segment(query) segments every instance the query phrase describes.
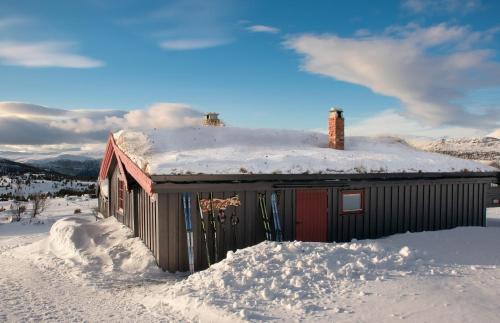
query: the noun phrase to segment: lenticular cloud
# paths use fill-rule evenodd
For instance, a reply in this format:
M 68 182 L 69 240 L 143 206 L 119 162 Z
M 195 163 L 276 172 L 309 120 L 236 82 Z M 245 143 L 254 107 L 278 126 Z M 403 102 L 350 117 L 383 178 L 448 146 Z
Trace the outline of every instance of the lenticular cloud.
M 474 32 L 464 27 L 449 26 L 445 24 L 424 28 L 414 25 L 402 27 L 391 27 L 384 33 L 377 36 L 345 38 L 334 35 L 320 35 L 308 34 L 291 37 L 284 44 L 303 56 L 302 70 L 331 77 L 335 79 L 365 86 L 377 93 L 398 98 L 404 106 L 406 115 L 427 125 L 463 125 L 488 128 L 496 128 L 498 118 L 492 118 L 497 112 L 492 110 L 479 113 L 460 103 L 467 95 L 476 90 L 488 87 L 500 86 L 500 64 L 494 60 L 492 50 L 478 48 L 491 36 L 490 32 Z

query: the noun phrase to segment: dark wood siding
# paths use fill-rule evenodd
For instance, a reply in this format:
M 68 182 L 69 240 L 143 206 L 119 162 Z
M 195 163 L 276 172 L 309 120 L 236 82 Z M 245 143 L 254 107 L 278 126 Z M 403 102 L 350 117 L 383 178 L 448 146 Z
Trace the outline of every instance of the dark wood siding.
M 344 215 L 340 215 L 338 208 L 331 222 L 339 227 L 334 228 L 332 241 L 348 241 L 352 239 L 375 238 L 396 233 L 426 231 L 430 230 L 449 229 L 460 225 L 485 226 L 485 193 L 490 184 L 472 181 L 457 181 L 450 183 L 445 181 L 437 182 L 427 182 L 423 181 L 418 183 L 398 184 L 388 183 L 364 184 L 354 185 L 349 188 L 365 190 L 365 212 L 361 215 L 352 215 L 350 220 Z M 334 188 L 330 190 L 333 196 L 338 196 L 338 189 Z M 358 228 L 358 223 L 363 223 L 361 232 Z M 362 221 L 358 221 L 358 217 L 362 217 Z
M 118 203 L 118 179 L 120 176 L 119 167 L 115 166 L 111 175 L 110 183 L 109 202 L 110 215 L 114 216 L 125 225 L 132 229 L 134 235 L 140 237 L 144 242 L 147 247 L 151 250 L 158 262 L 159 260 L 159 244 L 158 211 L 157 194 L 150 195 L 132 179 L 128 178 L 128 188 L 124 193 L 124 201 L 123 210 L 119 210 Z M 100 201 L 101 208 L 105 207 L 103 202 Z
M 484 201 L 487 183 L 478 183 L 472 180 L 441 181 L 415 181 L 403 183 L 399 182 L 355 183 L 347 188 L 352 189 L 362 189 L 365 193 L 365 210 L 362 214 L 340 215 L 339 202 L 339 192 L 341 188 L 333 187 L 326 188 L 328 193 L 328 207 L 327 232 L 329 241 L 349 241 L 353 239 L 375 238 L 409 231 L 413 232 L 451 228 L 461 225 L 484 225 Z M 241 207 L 229 208 L 226 212 L 227 222 L 217 226 L 219 236 L 217 243 L 219 250 L 219 261 L 228 251 L 241 248 L 259 243 L 265 239 L 262 221 L 258 210 L 257 191 L 233 191 L 229 192 L 216 192 L 214 196 L 220 198 L 239 194 L 242 203 Z M 159 263 L 166 271 L 188 270 L 185 229 L 179 193 L 164 193 L 158 195 L 160 213 L 159 220 L 160 257 Z M 296 190 L 292 188 L 278 189 L 280 199 L 279 208 L 285 240 L 294 240 L 296 236 L 295 224 L 296 218 Z M 201 221 L 193 193 L 192 203 L 195 246 L 195 267 L 201 269 L 207 266 L 204 242 L 201 232 Z M 205 215 L 204 219 L 208 234 L 208 241 L 210 253 L 214 262 L 213 234 Z M 240 220 L 239 224 L 232 230 L 229 219 L 233 212 Z M 259 192 L 266 192 L 268 211 L 271 216 L 270 195 L 272 190 Z M 202 198 L 208 198 L 208 192 L 202 192 Z M 214 192 L 219 187 L 214 186 Z
M 234 191 L 230 192 L 214 192 L 214 198 L 226 198 L 238 193 L 242 205 L 238 207 L 229 207 L 226 211 L 226 220 L 223 225 L 217 222 L 217 228 L 218 240 L 214 241 L 213 228 L 209 225 L 206 213 L 203 218 L 207 232 L 209 249 L 212 263 L 215 262 L 214 255 L 214 244 L 217 243 L 219 254 L 219 260 L 225 257 L 227 251 L 239 249 L 256 244 L 265 240 L 265 232 L 258 207 L 257 192 L 253 191 Z M 162 268 L 171 272 L 188 270 L 187 248 L 185 226 L 180 193 L 158 194 L 159 225 L 159 263 Z M 288 189 L 278 190 L 280 216 L 284 240 L 293 240 L 295 235 L 295 195 L 294 190 Z M 196 202 L 196 195 L 191 194 L 192 203 L 191 207 L 193 219 L 195 266 L 197 270 L 207 267 L 205 244 L 201 229 L 201 219 Z M 266 194 L 267 207 L 271 222 L 272 233 L 274 238 L 274 227 L 272 215 L 270 198 L 272 191 L 258 191 Z M 233 227 L 230 220 L 233 214 L 239 218 L 239 223 Z M 200 192 L 202 198 L 209 198 L 209 192 Z
M 141 187 L 134 188 L 132 193 L 127 196 L 132 196 L 135 201 L 135 205 L 131 205 L 129 209 L 134 210 L 135 207 L 137 213 L 131 212 L 130 220 L 133 222 L 137 221 L 136 226 L 138 228 L 131 227 L 144 242 L 146 245 L 152 252 L 157 260 L 159 260 L 159 253 L 160 249 L 159 242 L 158 209 L 157 194 L 150 195 L 144 191 Z
M 294 240 L 297 235 L 295 223 L 297 219 L 296 209 L 297 201 L 296 191 L 302 189 L 321 189 L 327 191 L 328 216 L 326 230 L 328 241 L 349 241 L 353 239 L 375 238 L 397 233 L 444 229 L 464 225 L 485 225 L 485 209 L 493 198 L 500 195 L 499 189 L 490 185 L 491 178 L 420 179 L 391 180 L 390 176 L 387 180 L 349 181 L 341 186 L 316 180 L 310 187 L 302 184 L 298 187 L 283 185 L 275 186 L 271 183 L 216 183 L 206 184 L 200 191 L 203 198 L 208 198 L 209 191 L 213 191 L 216 198 L 223 198 L 238 194 L 242 205 L 238 207 L 231 207 L 226 210 L 226 223 L 217 225 L 218 239 L 214 241 L 212 228 L 208 224 L 207 215 L 202 218 L 208 231 L 208 243 L 212 264 L 214 261 L 214 244 L 217 243 L 220 261 L 229 250 L 239 249 L 259 243 L 265 239 L 263 224 L 258 208 L 257 193 L 265 193 L 267 202 L 268 212 L 272 220 L 270 197 L 273 191 L 278 192 L 280 217 L 285 240 Z M 162 268 L 171 272 L 188 270 L 187 248 L 185 226 L 180 197 L 181 190 L 194 192 L 192 184 L 178 184 L 178 189 L 174 191 L 159 191 L 151 196 L 135 183 L 130 183 L 129 190 L 125 196 L 125 206 L 121 221 L 134 230 L 135 234 L 140 237 L 151 250 Z M 339 194 L 341 189 L 360 189 L 364 191 L 364 212 L 360 214 L 340 215 Z M 201 232 L 201 220 L 196 203 L 196 195 L 192 194 L 195 266 L 199 270 L 207 267 L 204 238 Z M 118 217 L 116 201 L 118 168 L 114 169 L 110 183 L 109 210 Z M 239 223 L 233 228 L 230 219 L 233 214 L 239 218 Z M 105 207 L 100 199 L 100 208 Z

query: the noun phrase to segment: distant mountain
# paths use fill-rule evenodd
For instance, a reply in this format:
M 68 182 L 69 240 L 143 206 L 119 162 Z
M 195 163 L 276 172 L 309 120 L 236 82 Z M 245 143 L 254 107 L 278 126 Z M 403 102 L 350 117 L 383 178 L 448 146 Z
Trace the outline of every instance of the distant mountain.
M 15 162 L 7 159 L 1 158 L 0 159 L 0 175 L 20 175 L 26 173 L 38 173 L 43 172 L 42 170 L 33 166 L 28 165 L 21 163 Z
M 500 168 L 500 139 L 493 137 L 483 137 L 481 138 L 444 138 L 440 139 L 418 138 L 405 139 L 409 144 L 419 149 L 427 151 L 440 153 L 466 159 L 475 160 L 495 167 Z
M 64 154 L 59 156 L 44 159 L 28 160 L 27 163 L 38 168 L 59 173 L 70 176 L 87 179 L 93 179 L 97 178 L 99 171 L 101 160 L 96 159 L 84 156 L 80 156 Z

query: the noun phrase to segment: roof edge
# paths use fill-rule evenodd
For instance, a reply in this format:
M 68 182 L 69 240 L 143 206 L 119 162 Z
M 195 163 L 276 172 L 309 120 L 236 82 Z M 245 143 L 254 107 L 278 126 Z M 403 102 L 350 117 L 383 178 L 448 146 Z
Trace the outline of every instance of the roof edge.
M 347 179 L 356 180 L 374 180 L 419 179 L 471 178 L 500 178 L 500 171 L 495 171 L 491 172 L 433 172 L 399 173 L 377 173 L 355 174 L 263 174 L 209 174 L 187 175 L 151 175 L 150 177 L 153 182 L 157 184 L 164 183 L 183 183 L 206 182 L 245 182 L 266 181 L 301 180 L 343 180 Z
M 112 157 L 115 153 L 117 159 L 123 168 L 127 171 L 148 194 L 153 194 L 153 180 L 128 157 L 118 146 L 115 141 L 112 133 L 110 133 L 107 146 L 104 157 L 102 162 L 100 171 L 99 176 L 100 179 L 104 179 L 107 175 L 111 164 Z

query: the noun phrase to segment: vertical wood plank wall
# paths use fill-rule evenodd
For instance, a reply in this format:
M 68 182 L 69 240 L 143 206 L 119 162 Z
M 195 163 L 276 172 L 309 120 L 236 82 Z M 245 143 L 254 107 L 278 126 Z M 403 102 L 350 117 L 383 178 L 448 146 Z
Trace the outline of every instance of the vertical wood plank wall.
M 485 205 L 485 191 L 490 183 L 477 182 L 453 183 L 422 182 L 417 184 L 377 184 L 367 188 L 360 185 L 354 185 L 349 188 L 360 188 L 365 190 L 365 213 L 358 215 L 339 215 L 339 204 L 334 204 L 330 212 L 333 219 L 333 230 L 332 241 L 349 241 L 355 238 L 360 239 L 375 238 L 396 233 L 428 231 L 453 228 L 459 226 L 484 226 L 486 222 Z M 332 188 L 331 195 L 338 196 L 340 188 Z
M 327 232 L 329 241 L 349 241 L 354 238 L 359 239 L 375 238 L 396 233 L 426 231 L 452 228 L 458 226 L 485 226 L 486 216 L 485 209 L 491 192 L 489 182 L 478 179 L 468 180 L 439 180 L 394 182 L 353 182 L 346 189 L 363 189 L 365 193 L 365 212 L 359 215 L 340 215 L 339 202 L 341 187 L 322 188 L 328 190 L 328 225 Z M 159 265 L 164 269 L 172 272 L 188 270 L 187 248 L 185 226 L 180 193 L 165 193 L 149 195 L 138 185 L 132 182 L 125 197 L 125 209 L 122 216 L 117 216 L 117 169 L 111 179 L 109 200 L 111 213 L 132 229 L 152 251 Z M 243 183 L 241 191 L 222 191 L 225 184 L 214 184 L 214 198 L 225 198 L 238 194 L 241 201 L 241 207 L 229 207 L 226 211 L 226 221 L 223 225 L 217 222 L 219 260 L 226 256 L 227 251 L 239 249 L 259 243 L 265 239 L 264 229 L 258 206 L 257 193 L 266 193 L 267 206 L 274 238 L 274 227 L 271 210 L 271 191 L 246 191 Z M 279 194 L 279 208 L 284 240 L 295 240 L 295 188 L 290 188 L 276 190 Z M 206 268 L 205 242 L 201 230 L 201 221 L 196 202 L 196 195 L 192 194 L 192 211 L 193 219 L 195 266 L 197 270 Z M 212 263 L 215 263 L 213 233 L 205 213 L 204 219 L 208 234 L 208 242 Z M 239 218 L 239 223 L 233 227 L 230 220 L 233 214 Z M 208 199 L 208 192 L 203 192 L 200 197 Z
M 452 228 L 458 226 L 475 225 L 480 226 L 485 225 L 485 191 L 489 183 L 473 181 L 467 182 L 423 181 L 412 183 L 366 183 L 352 184 L 348 189 L 365 189 L 365 213 L 358 215 L 340 215 L 338 199 L 340 188 L 329 188 L 328 201 L 329 205 L 328 226 L 328 241 L 349 241 L 355 238 L 360 239 L 375 238 L 397 233 L 427 231 Z M 230 207 L 226 212 L 226 222 L 222 225 L 217 222 L 219 260 L 229 251 L 253 245 L 265 240 L 265 235 L 257 200 L 257 191 L 241 191 L 239 192 L 214 192 L 214 197 L 223 198 L 239 194 L 242 205 L 236 208 Z M 160 249 L 158 262 L 162 268 L 173 272 L 188 270 L 187 247 L 184 220 L 179 193 L 158 194 L 159 221 L 158 234 Z M 295 189 L 279 189 L 280 202 L 279 207 L 284 236 L 284 240 L 295 240 Z M 191 206 L 193 217 L 195 268 L 199 270 L 207 267 L 204 240 L 201 231 L 201 222 L 196 203 L 195 195 L 193 193 Z M 208 231 L 208 243 L 213 264 L 214 248 L 213 233 L 205 215 L 205 226 Z M 239 224 L 233 229 L 230 219 L 233 212 L 239 219 Z M 270 196 L 273 191 L 266 191 L 268 211 L 271 216 Z M 201 198 L 208 198 L 208 193 L 204 192 Z
M 134 212 L 130 212 L 130 222 L 136 222 L 135 227 L 131 227 L 137 236 L 141 238 L 149 249 L 150 249 L 157 260 L 159 259 L 159 243 L 158 208 L 157 193 L 151 196 L 140 187 L 135 187 L 132 192 L 126 195 L 136 199 L 135 207 L 131 205 L 130 209 L 138 213 L 135 216 Z
M 118 197 L 118 183 L 119 169 L 117 166 L 112 175 L 110 183 L 110 193 L 111 215 L 115 216 L 119 221 L 131 228 L 135 235 L 141 238 L 149 249 L 150 249 L 157 260 L 159 259 L 159 243 L 158 212 L 157 193 L 152 196 L 146 192 L 136 183 L 132 181 L 129 182 L 129 189 L 124 196 L 124 207 L 123 212 L 119 212 L 117 203 Z
M 229 207 L 226 211 L 226 220 L 223 225 L 216 220 L 216 228 L 218 236 L 217 243 L 219 254 L 219 260 L 225 257 L 227 251 L 239 249 L 265 241 L 265 232 L 258 207 L 257 192 L 247 191 L 239 192 L 214 192 L 214 198 L 226 198 L 238 194 L 241 201 L 241 207 Z M 187 247 L 185 225 L 180 193 L 158 194 L 158 207 L 160 212 L 159 221 L 159 246 L 160 252 L 158 262 L 163 269 L 174 272 L 176 271 L 188 271 Z M 285 240 L 292 240 L 295 234 L 294 203 L 294 190 L 281 190 L 279 196 L 279 211 Z M 191 208 L 193 219 L 195 266 L 197 270 L 208 267 L 205 251 L 205 242 L 201 227 L 201 219 L 196 201 L 196 195 L 192 194 Z M 208 216 L 204 214 L 204 220 L 211 259 L 211 263 L 215 262 L 215 245 L 213 230 L 208 221 Z M 271 220 L 271 227 L 274 228 L 271 210 L 271 190 L 266 195 L 268 213 Z M 230 223 L 233 215 L 239 218 L 239 223 L 234 226 Z M 209 193 L 205 192 L 200 194 L 202 199 L 209 198 Z

